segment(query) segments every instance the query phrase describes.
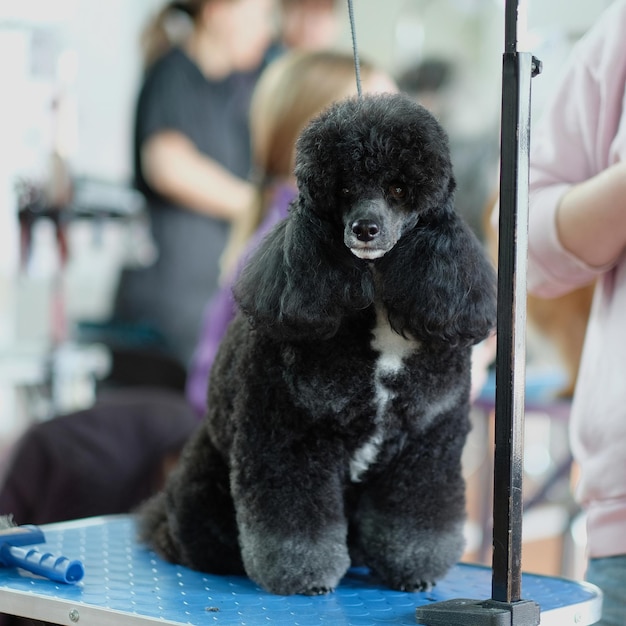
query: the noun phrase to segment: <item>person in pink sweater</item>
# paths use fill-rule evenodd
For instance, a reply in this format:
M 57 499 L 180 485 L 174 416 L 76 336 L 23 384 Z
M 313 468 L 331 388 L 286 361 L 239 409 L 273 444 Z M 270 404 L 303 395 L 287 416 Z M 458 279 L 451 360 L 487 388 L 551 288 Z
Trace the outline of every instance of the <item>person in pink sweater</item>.
M 571 57 L 531 139 L 528 290 L 538 296 L 555 297 L 595 280 L 596 286 L 573 403 L 570 428 L 572 452 L 580 468 L 577 496 L 587 514 L 589 563 L 586 578 L 600 587 L 604 594 L 602 626 L 624 626 L 626 622 L 626 194 L 626 46 L 623 41 L 626 28 L 626 0 L 615 0 L 572 50 Z

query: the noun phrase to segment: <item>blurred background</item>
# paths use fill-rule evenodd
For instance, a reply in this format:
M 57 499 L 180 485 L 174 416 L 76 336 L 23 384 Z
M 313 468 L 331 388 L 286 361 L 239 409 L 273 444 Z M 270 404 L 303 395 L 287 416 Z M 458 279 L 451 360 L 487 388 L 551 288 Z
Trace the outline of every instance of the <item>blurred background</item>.
M 121 266 L 147 262 L 154 255 L 139 194 L 132 189 L 131 141 L 134 106 L 141 75 L 138 35 L 146 21 L 163 3 L 159 0 L 0 0 L 0 471 L 13 443 L 30 423 L 89 406 L 94 401 L 97 385 L 110 369 L 110 355 L 101 343 L 76 339 L 75 327 L 108 319 Z M 415 95 L 439 117 L 449 133 L 459 185 L 457 202 L 472 226 L 486 242 L 484 217 L 497 192 L 504 1 L 494 0 L 354 0 L 359 53 L 386 69 L 404 90 Z M 537 384 L 538 409 L 528 412 L 526 452 L 529 489 L 546 491 L 529 513 L 524 565 L 529 570 L 581 577 L 583 566 L 581 524 L 570 494 L 573 469 L 568 460 L 565 414 L 550 401 L 566 376 L 550 341 L 534 340 L 530 329 L 529 381 Z M 531 51 L 543 61 L 544 73 L 533 81 L 533 116 L 540 116 L 542 104 L 573 43 L 581 36 L 611 0 L 521 0 L 519 48 Z M 489 562 L 488 536 L 492 411 L 489 385 L 475 408 L 475 427 L 465 456 L 470 490 L 469 560 Z M 352 50 L 347 6 L 338 2 L 340 25 L 336 48 Z M 42 189 L 54 206 L 41 206 Z

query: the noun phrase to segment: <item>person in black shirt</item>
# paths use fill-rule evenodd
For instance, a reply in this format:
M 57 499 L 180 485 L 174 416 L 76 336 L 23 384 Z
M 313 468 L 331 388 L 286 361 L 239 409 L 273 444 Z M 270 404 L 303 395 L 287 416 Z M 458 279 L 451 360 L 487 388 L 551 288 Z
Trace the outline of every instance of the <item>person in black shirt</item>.
M 250 181 L 250 151 L 248 121 L 249 101 L 272 35 L 273 0 L 191 0 L 168 3 L 148 26 L 143 37 L 146 71 L 137 102 L 135 121 L 134 150 L 135 185 L 145 196 L 158 257 L 148 268 L 124 270 L 121 277 L 114 304 L 113 321 L 151 329 L 162 339 L 162 347 L 186 369 L 196 343 L 203 310 L 218 285 L 219 261 L 227 236 L 229 224 L 235 221 L 251 206 L 255 191 Z M 168 34 L 172 18 L 179 18 L 183 12 L 189 16 L 191 24 L 188 34 L 179 42 L 172 44 Z

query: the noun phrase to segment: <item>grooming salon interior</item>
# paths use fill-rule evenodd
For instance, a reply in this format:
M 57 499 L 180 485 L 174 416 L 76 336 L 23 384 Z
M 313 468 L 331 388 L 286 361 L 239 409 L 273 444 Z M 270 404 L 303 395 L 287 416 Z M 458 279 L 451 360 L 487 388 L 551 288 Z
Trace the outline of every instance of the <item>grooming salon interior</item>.
M 143 194 L 133 183 L 133 139 L 136 102 L 143 72 L 139 35 L 149 19 L 164 6 L 163 0 L 0 0 L 0 491 L 14 469 L 15 454 L 25 433 L 37 426 L 94 409 L 101 395 L 156 386 L 185 396 L 185 369 L 163 355 L 150 328 L 111 323 L 119 282 L 128 268 L 149 267 L 159 256 Z M 448 133 L 457 184 L 456 205 L 491 255 L 495 253 L 494 228 L 490 216 L 498 197 L 501 89 L 505 2 L 498 0 L 354 0 L 354 20 L 359 57 L 378 66 L 404 90 L 433 111 Z M 566 314 L 542 309 L 541 302 L 529 301 L 526 335 L 526 409 L 524 455 L 524 524 L 522 566 L 525 571 L 583 580 L 586 563 L 585 515 L 574 496 L 579 473 L 567 440 L 574 354 L 560 349 Z M 612 0 L 520 0 L 518 27 L 519 50 L 529 51 L 543 62 L 543 72 L 532 81 L 532 130 L 573 47 Z M 474 371 L 478 387 L 471 409 L 472 427 L 462 461 L 467 485 L 466 562 L 490 565 L 494 419 L 494 347 Z M 333 6 L 336 31 L 327 48 L 354 54 L 347 2 L 337 0 Z M 130 458 L 137 441 L 122 441 L 123 435 L 100 434 Z M 586 310 L 583 301 L 580 324 L 565 338 L 570 347 L 583 339 Z M 56 496 L 72 511 L 79 492 L 66 485 Z M 49 447 L 43 440 L 31 448 L 34 468 Z M 60 489 L 55 467 L 48 465 L 41 479 Z M 167 32 L 189 28 L 178 15 Z M 83 456 L 90 446 L 75 438 Z M 141 442 L 150 438 L 140 432 L 132 434 Z M 51 454 L 49 464 L 64 460 Z

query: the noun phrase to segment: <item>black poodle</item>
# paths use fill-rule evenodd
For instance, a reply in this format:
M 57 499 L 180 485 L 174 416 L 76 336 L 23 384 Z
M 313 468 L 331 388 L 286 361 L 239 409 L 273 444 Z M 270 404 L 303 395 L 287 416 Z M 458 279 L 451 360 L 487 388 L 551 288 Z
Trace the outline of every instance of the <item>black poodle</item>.
M 333 590 L 351 564 L 367 565 L 388 587 L 421 591 L 442 577 L 462 554 L 465 501 L 460 459 L 468 428 L 471 346 L 489 335 L 496 323 L 495 275 L 480 243 L 453 209 L 454 182 L 445 132 L 429 112 L 404 95 L 381 95 L 346 100 L 327 109 L 306 128 L 298 141 L 296 171 L 299 192 L 288 217 L 269 234 L 247 265 L 234 290 L 240 309 L 222 344 L 211 374 L 207 418 L 187 447 L 165 490 L 145 505 L 141 517 L 141 536 L 168 560 L 211 573 L 245 573 L 270 592 L 316 594 Z

